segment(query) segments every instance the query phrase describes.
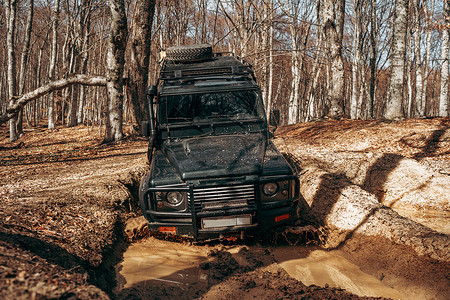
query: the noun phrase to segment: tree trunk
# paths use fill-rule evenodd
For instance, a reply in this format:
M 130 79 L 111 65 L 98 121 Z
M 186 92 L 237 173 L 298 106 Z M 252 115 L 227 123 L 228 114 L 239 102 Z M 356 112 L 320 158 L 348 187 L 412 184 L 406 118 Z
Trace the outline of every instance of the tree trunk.
M 268 27 L 267 22 L 269 10 L 268 6 L 265 1 L 262 1 L 263 9 L 263 15 L 261 19 L 261 47 L 260 51 L 263 57 L 262 62 L 261 71 L 262 75 L 261 82 L 261 91 L 264 105 L 267 113 L 268 93 L 268 87 L 267 83 L 268 73 L 268 59 L 267 55 L 268 47 Z
M 5 99 L 6 99 L 5 94 L 5 90 L 4 85 L 5 87 L 4 78 L 6 77 L 4 74 L 5 69 L 3 61 L 0 61 L 0 66 L 2 66 L 2 68 L 0 70 L 0 111 L 3 111 L 4 107 L 6 108 L 7 105 L 6 101 L 2 101 Z M 2 58 L 3 58 L 4 61 L 4 55 Z
M 70 98 L 68 113 L 67 124 L 68 127 L 72 127 L 77 126 L 77 116 L 78 106 L 79 86 L 71 86 L 72 93 L 68 92 L 68 98 Z M 71 63 L 69 67 L 69 73 L 75 73 L 79 72 L 80 66 L 80 62 L 78 58 L 78 52 L 77 47 L 74 43 L 72 46 Z
M 319 60 L 322 55 L 321 49 L 323 44 L 323 31 L 318 30 L 316 34 L 316 47 L 315 56 L 312 68 L 310 75 L 313 79 L 309 85 L 306 94 L 307 99 L 308 97 L 307 106 L 307 111 L 305 121 L 309 121 L 316 117 L 316 112 L 315 105 L 318 99 L 315 92 L 318 83 L 321 70 L 319 66 Z M 320 3 L 318 1 L 316 11 L 317 9 L 317 16 L 319 25 L 322 18 L 321 17 L 321 8 Z
M 151 30 L 153 21 L 155 5 L 156 0 L 141 0 L 136 2 L 136 10 L 134 16 L 133 24 L 130 43 L 131 51 L 131 58 L 128 62 L 128 78 L 127 85 L 128 99 L 131 100 L 132 107 L 134 118 L 138 126 L 141 127 L 141 121 L 148 119 L 148 104 L 146 91 L 149 83 L 149 67 L 151 39 Z
M 55 0 L 54 7 L 52 13 L 52 34 L 51 55 L 49 69 L 49 81 L 53 81 L 56 79 L 55 72 L 57 53 L 57 37 L 58 37 L 57 33 L 59 14 L 59 0 Z M 55 105 L 55 95 L 52 93 L 49 98 L 48 117 L 48 129 L 55 129 L 55 111 L 54 113 Z
M 441 74 L 440 90 L 439 111 L 439 116 L 444 117 L 449 117 L 449 94 L 448 90 L 449 84 L 449 59 L 450 37 L 450 3 L 447 1 L 445 1 L 444 6 L 444 23 L 445 27 L 443 28 L 442 35 L 441 57 L 442 61 Z
M 16 0 L 8 0 L 6 3 L 6 15 L 7 33 L 6 37 L 7 63 L 7 76 L 8 94 L 9 102 L 8 107 L 12 107 L 15 103 L 14 98 L 16 94 L 16 77 L 15 46 L 15 32 L 16 18 L 17 4 Z M 9 129 L 10 127 L 10 142 L 16 141 L 18 137 L 16 129 L 16 119 L 15 117 L 10 120 Z
M 28 61 L 28 57 L 30 48 L 30 44 L 32 27 L 33 14 L 34 6 L 34 0 L 29 0 L 28 14 L 26 24 L 25 35 L 22 52 L 20 68 L 19 87 L 19 95 L 24 94 L 25 84 L 26 72 Z M 23 122 L 23 111 L 20 111 L 16 126 L 18 135 L 19 134 L 20 136 L 23 132 L 22 124 Z
M 81 30 L 82 37 L 81 48 L 82 53 L 81 56 L 81 61 L 80 65 L 81 67 L 80 74 L 86 74 L 87 70 L 87 66 L 89 55 L 88 46 L 89 48 L 90 33 L 92 2 L 91 0 L 83 0 L 82 5 Z M 86 96 L 86 89 L 83 85 L 80 88 L 80 95 L 78 104 L 77 123 L 82 123 L 84 119 L 83 115 L 84 103 Z
M 289 100 L 288 124 L 292 124 L 296 123 L 300 120 L 303 120 L 306 113 L 301 113 L 303 108 L 301 99 L 300 86 L 304 60 L 302 52 L 306 44 L 309 35 L 310 23 L 304 26 L 299 24 L 299 20 L 300 4 L 289 2 L 287 8 L 282 8 L 283 12 L 289 17 L 289 26 L 291 49 L 291 67 L 292 75 L 291 88 Z M 273 24 L 271 27 L 271 43 L 273 43 Z M 304 30 L 303 35 L 299 32 Z M 271 6 L 271 12 L 272 10 L 272 4 Z
M 428 78 L 430 74 L 430 68 L 429 68 L 431 52 L 431 35 L 432 35 L 430 27 L 432 26 L 432 18 L 434 11 L 435 4 L 435 0 L 431 0 L 431 11 L 426 10 L 426 17 L 427 21 L 426 22 L 427 27 L 426 45 L 426 49 L 424 59 L 424 68 L 423 72 L 424 76 L 422 96 L 421 103 L 423 107 L 424 111 L 424 116 L 429 115 L 431 111 L 427 111 L 427 94 L 428 82 Z M 428 3 L 423 4 L 426 6 Z
M 345 5 L 345 0 L 324 0 L 323 17 L 323 27 L 324 35 L 328 42 L 328 50 L 330 57 L 331 64 L 330 75 L 332 79 L 331 91 L 329 91 L 329 107 L 327 115 L 332 118 L 341 118 L 344 114 L 344 98 L 345 94 L 344 85 L 345 81 L 344 70 L 344 65 L 342 55 L 342 45 Z
M 404 95 L 405 65 L 406 43 L 408 12 L 408 4 L 409 0 L 395 0 L 393 31 L 392 53 L 390 63 L 391 61 L 391 72 L 389 90 L 389 96 L 386 104 L 385 119 L 399 119 L 403 117 L 402 106 Z
M 407 98 L 407 111 L 406 115 L 408 119 L 413 117 L 413 80 L 412 76 L 413 70 L 412 62 L 413 56 L 412 46 L 413 42 L 413 38 L 410 33 L 409 35 L 408 33 L 407 46 L 406 71 L 407 73 L 407 85 L 408 89 Z
M 292 59 L 291 63 L 292 63 L 291 69 L 292 73 L 291 90 L 289 101 L 289 111 L 288 124 L 293 124 L 297 123 L 298 119 L 298 114 L 299 108 L 298 110 L 299 96 L 299 80 L 300 74 L 299 57 L 299 53 L 295 47 L 291 53 Z M 295 44 L 295 34 L 292 38 L 292 43 Z
M 376 37 L 375 39 L 376 33 L 376 20 L 377 22 L 376 13 L 376 0 L 371 0 L 370 9 L 371 26 L 370 33 L 370 88 L 369 92 L 370 104 L 370 113 L 369 111 L 370 118 L 374 118 L 375 91 L 376 81 L 376 60 L 377 52 Z
M 3 111 L 7 106 L 7 100 L 6 102 L 7 97 L 6 86 L 7 86 L 6 79 L 6 73 L 7 68 L 6 63 L 6 58 L 4 54 L 1 58 L 0 65 L 1 66 L 0 73 L 0 111 Z
M 358 110 L 358 104 L 360 96 L 360 88 L 361 82 L 359 81 L 362 67 L 361 68 L 362 46 L 362 4 L 361 0 L 354 0 L 355 26 L 353 46 L 353 53 L 352 76 L 352 89 L 350 111 L 350 116 L 352 119 L 356 119 L 360 117 L 361 111 Z
M 41 77 L 42 61 L 42 57 L 43 55 L 45 42 L 47 41 L 48 35 L 47 33 L 47 35 L 43 42 L 41 47 L 39 48 L 39 52 L 37 65 L 36 74 L 36 85 L 38 88 L 41 84 Z M 34 116 L 34 126 L 37 126 L 40 118 L 40 115 L 37 108 L 38 106 L 36 100 L 34 100 L 35 113 Z
M 125 13 L 124 0 L 110 0 L 109 5 L 111 13 L 111 29 L 108 43 L 107 64 L 107 93 L 108 95 L 107 114 L 105 122 L 106 127 L 105 130 L 104 143 L 121 140 L 123 136 L 122 124 L 123 118 L 123 83 L 124 57 L 127 39 L 127 22 Z
M 239 17 L 238 20 L 238 25 L 239 31 L 238 29 L 241 54 L 242 58 L 246 57 L 247 53 L 248 33 L 247 28 L 247 24 L 246 6 L 249 4 L 242 0 L 236 0 L 237 6 L 237 12 Z
M 423 86 L 423 67 L 421 57 L 421 37 L 420 14 L 420 0 L 414 0 L 413 5 L 413 17 L 415 30 L 414 31 L 414 46 L 415 78 L 416 85 L 415 90 L 415 99 L 416 113 L 419 117 L 423 117 L 425 112 L 425 106 L 422 102 Z
M 270 118 L 272 104 L 273 90 L 273 83 L 274 71 L 273 62 L 274 52 L 273 45 L 274 37 L 273 4 L 273 0 L 269 0 L 269 8 L 270 12 L 269 15 L 270 19 L 269 24 L 269 65 L 268 86 L 267 97 L 266 110 L 267 118 Z

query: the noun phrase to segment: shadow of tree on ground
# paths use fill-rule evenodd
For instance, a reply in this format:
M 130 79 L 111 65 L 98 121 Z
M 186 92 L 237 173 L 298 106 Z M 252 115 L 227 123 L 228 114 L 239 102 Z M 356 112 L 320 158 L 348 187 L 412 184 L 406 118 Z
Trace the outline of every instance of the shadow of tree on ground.
M 323 172 L 318 179 L 320 182 L 315 190 L 312 201 L 309 202 L 310 212 L 319 224 L 324 225 L 330 216 L 331 211 L 338 201 L 347 201 L 340 199 L 344 190 L 349 186 L 354 185 L 345 175 L 338 173 L 329 173 Z M 404 157 L 401 155 L 385 153 L 370 166 L 361 186 L 363 190 L 375 195 L 380 204 L 386 195 L 386 190 L 385 186 L 389 179 L 390 174 L 397 168 Z M 439 128 L 433 131 L 426 141 L 420 152 L 413 157 L 417 159 L 431 156 L 439 149 L 442 138 L 446 132 L 450 127 L 447 120 L 441 120 Z M 344 241 L 339 244 L 341 244 L 351 237 L 355 231 L 362 227 L 376 212 L 381 207 L 375 207 L 373 209 L 366 211 L 366 214 L 354 228 L 346 233 Z M 301 157 L 291 159 L 292 154 L 285 155 L 295 169 L 301 169 Z M 313 126 L 308 134 L 312 136 L 316 135 L 314 129 L 320 132 L 324 130 L 323 126 Z M 360 216 L 353 215 L 348 217 L 360 219 Z M 328 126 L 327 130 L 335 130 Z M 298 176 L 302 176 L 300 171 Z

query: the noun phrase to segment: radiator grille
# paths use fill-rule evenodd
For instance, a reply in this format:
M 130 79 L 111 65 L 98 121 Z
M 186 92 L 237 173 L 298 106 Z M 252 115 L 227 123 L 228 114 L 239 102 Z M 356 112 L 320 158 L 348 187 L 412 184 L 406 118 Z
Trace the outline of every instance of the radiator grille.
M 194 196 L 194 203 L 196 212 L 201 211 L 223 210 L 237 208 L 255 208 L 256 206 L 254 185 L 239 185 L 235 186 L 210 187 L 204 188 L 194 188 L 193 192 Z

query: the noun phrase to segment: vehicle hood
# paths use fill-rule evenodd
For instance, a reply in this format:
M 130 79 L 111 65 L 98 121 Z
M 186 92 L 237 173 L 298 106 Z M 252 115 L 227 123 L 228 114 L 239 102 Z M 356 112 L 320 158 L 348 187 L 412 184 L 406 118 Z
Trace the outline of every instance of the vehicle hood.
M 177 141 L 166 141 L 163 146 L 163 152 L 167 158 L 179 173 L 180 177 L 184 180 L 243 175 L 261 174 L 266 144 L 266 140 L 264 134 L 236 134 L 230 135 L 201 137 L 185 139 Z

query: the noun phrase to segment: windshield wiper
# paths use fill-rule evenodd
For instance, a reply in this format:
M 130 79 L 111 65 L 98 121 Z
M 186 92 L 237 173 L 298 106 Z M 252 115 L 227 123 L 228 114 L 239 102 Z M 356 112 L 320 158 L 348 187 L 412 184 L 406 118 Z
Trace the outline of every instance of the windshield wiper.
M 181 120 L 187 123 L 192 126 L 197 127 L 199 129 L 201 129 L 201 126 L 192 120 L 188 118 L 182 117 L 176 117 L 174 118 L 168 118 L 167 121 L 168 121 L 167 125 L 179 125 L 177 124 L 173 124 L 169 123 L 170 121 L 177 120 Z

